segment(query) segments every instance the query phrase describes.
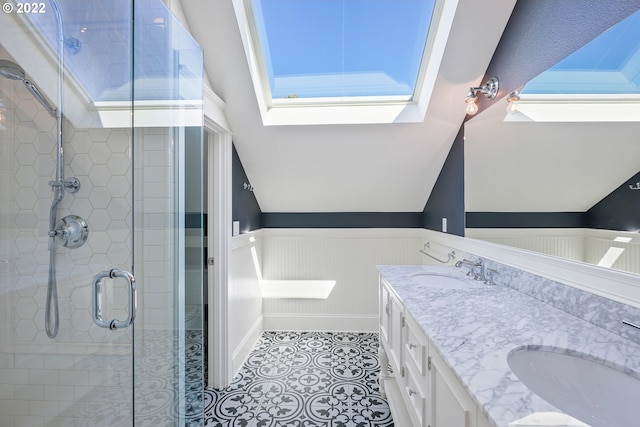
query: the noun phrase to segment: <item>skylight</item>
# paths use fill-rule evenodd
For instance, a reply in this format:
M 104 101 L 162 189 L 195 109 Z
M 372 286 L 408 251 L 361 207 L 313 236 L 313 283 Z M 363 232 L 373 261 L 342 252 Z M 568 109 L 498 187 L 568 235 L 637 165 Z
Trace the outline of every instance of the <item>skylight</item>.
M 640 21 L 640 10 L 605 32 L 595 39 L 529 82 L 523 89 L 522 94 L 562 94 L 595 95 L 617 95 L 640 94 L 640 39 L 639 35 Z
M 128 101 L 132 98 L 131 89 L 132 72 L 131 67 L 132 10 L 127 7 L 114 7 L 111 0 L 96 0 L 89 2 L 82 0 L 64 0 L 60 6 L 64 29 L 65 45 L 64 59 L 65 65 L 93 102 L 110 101 Z M 164 101 L 182 99 L 196 100 L 202 97 L 202 53 L 198 44 L 171 13 L 161 0 L 135 0 L 135 44 L 133 77 L 135 81 L 135 101 L 159 100 Z M 54 14 L 26 14 L 48 42 L 51 49 L 55 51 L 57 40 Z
M 337 103 L 370 101 L 411 101 L 414 97 L 419 79 L 422 61 L 434 7 L 434 0 L 250 0 L 250 12 L 253 19 L 254 31 L 259 41 L 255 47 L 262 76 L 268 105 L 300 103 L 300 101 L 317 103 L 328 102 Z

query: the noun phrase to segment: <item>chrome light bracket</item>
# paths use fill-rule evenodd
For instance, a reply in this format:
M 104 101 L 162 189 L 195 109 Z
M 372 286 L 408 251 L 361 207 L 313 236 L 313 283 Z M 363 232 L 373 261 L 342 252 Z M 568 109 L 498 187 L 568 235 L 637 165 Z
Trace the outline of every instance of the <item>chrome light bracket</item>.
M 499 89 L 499 82 L 497 78 L 498 77 L 491 77 L 481 88 L 481 92 L 489 99 L 494 99 L 498 93 Z

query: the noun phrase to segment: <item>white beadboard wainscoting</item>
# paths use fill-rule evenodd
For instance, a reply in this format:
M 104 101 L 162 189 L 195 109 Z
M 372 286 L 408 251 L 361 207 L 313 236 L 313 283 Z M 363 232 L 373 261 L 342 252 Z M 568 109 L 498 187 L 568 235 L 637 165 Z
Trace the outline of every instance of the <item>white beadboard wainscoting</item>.
M 238 369 L 263 330 L 289 330 L 356 331 L 373 332 L 378 330 L 378 274 L 375 265 L 386 264 L 426 264 L 435 263 L 419 253 L 424 241 L 422 232 L 418 229 L 263 229 L 231 238 L 231 255 L 228 296 L 229 330 L 229 353 L 232 358 L 233 372 Z M 267 280 L 335 280 L 336 284 L 327 299 L 289 298 L 275 298 L 263 299 L 260 287 L 260 278 Z
M 617 270 L 640 273 L 640 237 L 637 233 L 620 231 L 576 228 L 560 229 L 481 229 L 467 228 L 465 232 L 467 237 L 473 238 L 508 246 L 555 256 L 571 260 L 585 262 L 596 265 L 612 263 L 611 267 Z
M 592 257 L 598 257 L 613 245 L 626 248 L 619 262 L 628 256 L 631 262 L 638 262 L 637 233 L 622 233 L 599 230 L 574 230 L 567 232 L 557 230 L 546 238 L 539 239 L 521 234 L 497 236 L 505 242 L 532 240 L 522 244 L 527 250 L 480 240 L 422 229 L 263 229 L 232 238 L 228 290 L 229 354 L 234 374 L 239 369 L 262 332 L 277 330 L 300 331 L 305 330 L 374 332 L 378 330 L 378 278 L 377 265 L 443 265 L 418 252 L 429 242 L 426 252 L 440 259 L 446 259 L 448 253 L 454 250 L 457 257 L 448 263 L 454 263 L 470 253 L 630 305 L 640 308 L 640 289 L 636 275 L 533 252 L 538 246 L 555 248 L 554 254 L 565 257 L 582 251 L 580 257 L 593 251 Z M 336 284 L 327 299 L 263 298 L 260 285 L 260 280 L 336 280 Z M 623 236 L 632 238 L 632 242 L 613 242 L 614 237 Z M 567 245 L 556 242 L 564 235 L 572 240 Z M 577 244 L 579 237 L 593 242 Z
M 254 259 L 259 261 L 262 252 L 263 236 L 262 231 L 258 231 L 233 237 L 231 241 L 231 249 L 228 294 L 228 318 L 229 332 L 228 341 L 232 372 L 237 372 L 264 330 L 262 311 L 262 298 L 259 273 L 256 271 Z
M 584 257 L 585 245 L 585 229 L 579 228 L 548 228 L 544 229 L 540 228 L 523 229 L 517 228 L 466 228 L 465 233 L 466 237 L 482 240 L 508 246 L 542 253 L 577 261 L 582 261 Z
M 416 229 L 264 229 L 262 266 L 263 278 L 267 280 L 335 280 L 336 284 L 327 299 L 265 299 L 263 303 L 264 326 L 266 330 L 311 330 L 372 332 L 378 330 L 378 275 L 376 264 L 421 264 L 424 257 L 418 251 L 422 248 L 420 235 Z
M 636 232 L 626 232 L 606 230 L 587 229 L 585 235 L 586 245 L 584 259 L 585 262 L 597 264 L 601 262 L 615 261 L 612 266 L 612 268 L 640 274 L 640 235 Z M 608 256 L 612 259 L 607 260 Z

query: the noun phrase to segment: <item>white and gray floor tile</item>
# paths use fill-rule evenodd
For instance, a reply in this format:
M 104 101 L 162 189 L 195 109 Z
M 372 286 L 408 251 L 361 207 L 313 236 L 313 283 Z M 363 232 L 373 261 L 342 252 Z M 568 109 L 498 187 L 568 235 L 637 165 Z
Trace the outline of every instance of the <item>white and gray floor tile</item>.
M 378 335 L 373 333 L 311 332 L 265 332 L 230 386 L 222 390 L 205 388 L 205 426 L 213 427 L 391 427 L 393 423 L 387 402 L 380 395 L 378 385 L 379 362 L 377 357 L 378 345 Z

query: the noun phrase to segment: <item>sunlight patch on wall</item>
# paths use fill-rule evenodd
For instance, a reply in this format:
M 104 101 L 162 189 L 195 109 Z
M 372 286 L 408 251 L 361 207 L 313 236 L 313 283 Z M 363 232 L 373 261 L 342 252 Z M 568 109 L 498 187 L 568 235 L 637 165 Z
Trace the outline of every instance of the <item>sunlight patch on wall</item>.
M 624 248 L 615 247 L 611 246 L 607 251 L 600 261 L 596 264 L 601 267 L 610 268 L 612 267 L 624 251 Z

